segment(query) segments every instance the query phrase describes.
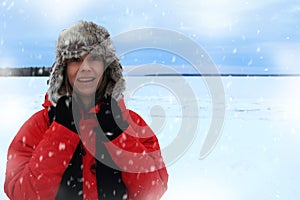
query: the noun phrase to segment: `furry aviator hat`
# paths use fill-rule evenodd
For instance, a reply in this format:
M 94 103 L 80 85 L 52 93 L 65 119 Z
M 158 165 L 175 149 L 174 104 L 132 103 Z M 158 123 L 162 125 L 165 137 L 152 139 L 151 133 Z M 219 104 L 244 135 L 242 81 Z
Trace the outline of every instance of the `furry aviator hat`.
M 122 74 L 122 67 L 116 55 L 109 33 L 105 28 L 92 22 L 80 21 L 79 22 L 60 33 L 56 47 L 56 59 L 51 69 L 48 92 L 49 99 L 54 106 L 60 97 L 65 95 L 69 96 L 71 95 L 67 89 L 66 78 L 66 69 L 68 60 L 74 58 L 78 58 L 89 53 L 95 53 L 103 56 L 106 76 L 108 76 L 106 87 L 104 89 L 103 93 L 105 97 L 110 95 L 118 101 L 122 96 L 122 93 L 125 89 L 125 81 Z

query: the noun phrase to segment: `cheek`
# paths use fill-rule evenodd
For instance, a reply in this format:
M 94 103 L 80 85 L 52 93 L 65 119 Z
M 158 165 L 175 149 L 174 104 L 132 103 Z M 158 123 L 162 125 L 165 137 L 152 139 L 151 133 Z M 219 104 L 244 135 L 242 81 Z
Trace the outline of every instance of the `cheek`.
M 93 65 L 92 66 L 93 70 L 94 68 L 95 73 L 100 74 L 102 74 L 104 70 L 104 66 L 103 62 L 98 62 Z
M 72 87 L 74 86 L 74 84 L 76 77 L 78 69 L 77 71 L 75 68 L 76 67 L 68 66 L 67 66 L 67 75 L 69 82 Z
M 100 67 L 99 65 L 95 68 L 95 72 L 101 81 L 102 79 L 102 77 L 104 73 L 104 67 L 102 63 L 101 63 Z
M 100 67 L 98 66 L 96 69 L 95 73 L 97 74 L 98 79 L 97 82 L 98 80 L 97 89 L 100 88 L 101 85 L 103 80 L 104 72 L 104 67 L 102 63 Z
M 98 72 L 98 74 L 101 78 L 102 80 L 102 75 L 103 77 L 104 71 L 102 67 Z

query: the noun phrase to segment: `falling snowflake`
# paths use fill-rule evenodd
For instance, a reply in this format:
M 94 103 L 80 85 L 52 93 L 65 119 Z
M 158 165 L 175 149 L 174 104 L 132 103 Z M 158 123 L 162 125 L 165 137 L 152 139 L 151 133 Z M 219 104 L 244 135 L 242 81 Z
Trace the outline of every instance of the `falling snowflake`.
M 20 184 L 24 183 L 23 182 L 23 178 L 22 176 L 19 180 Z
M 156 167 L 155 166 L 151 166 L 150 169 L 151 172 L 155 171 Z
M 59 145 L 59 151 L 65 150 L 66 146 L 64 142 L 63 144 L 62 141 Z
M 133 160 L 130 159 L 128 162 L 129 165 L 133 165 L 134 164 Z
M 118 156 L 122 154 L 123 151 L 121 150 L 117 150 L 116 152 L 116 156 L 117 154 Z
M 237 52 L 237 48 L 234 48 L 232 52 L 234 54 L 238 53 Z
M 175 63 L 176 61 L 176 57 L 174 55 L 172 58 L 172 63 Z
M 49 158 L 50 156 L 51 158 L 54 154 L 54 152 L 50 151 L 48 153 Z
M 24 136 L 23 135 L 22 140 L 23 146 L 25 146 L 26 142 L 26 137 Z

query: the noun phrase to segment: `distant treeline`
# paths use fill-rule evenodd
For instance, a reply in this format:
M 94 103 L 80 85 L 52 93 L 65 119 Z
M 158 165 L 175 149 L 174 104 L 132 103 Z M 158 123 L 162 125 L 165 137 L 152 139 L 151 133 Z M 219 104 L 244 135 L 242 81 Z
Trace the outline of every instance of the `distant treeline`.
M 50 74 L 50 67 L 26 67 L 22 68 L 0 68 L 0 76 L 49 76 Z
M 149 74 L 145 73 L 147 74 L 131 74 L 126 76 L 205 76 L 203 77 L 210 76 L 223 76 L 244 77 L 270 77 L 277 76 L 281 77 L 288 76 L 295 76 L 299 78 L 300 74 L 293 73 L 295 74 L 278 74 L 280 73 L 274 74 L 276 73 L 270 74 L 258 74 L 260 73 L 254 74 L 255 73 L 245 74 L 233 73 L 207 74 L 187 73 L 175 74 L 161 73 L 153 74 Z M 3 76 L 49 76 L 50 74 L 50 67 L 25 67 L 23 68 L 0 68 L 0 77 Z

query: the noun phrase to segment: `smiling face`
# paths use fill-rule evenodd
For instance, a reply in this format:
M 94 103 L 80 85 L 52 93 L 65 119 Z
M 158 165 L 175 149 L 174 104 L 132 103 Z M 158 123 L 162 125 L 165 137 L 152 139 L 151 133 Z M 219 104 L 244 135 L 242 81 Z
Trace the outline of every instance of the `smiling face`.
M 67 62 L 67 76 L 70 84 L 73 88 L 79 95 L 84 104 L 88 104 L 91 98 L 94 97 L 96 91 L 99 87 L 102 81 L 102 77 L 104 72 L 104 64 L 103 59 L 101 55 L 93 54 L 88 54 L 79 58 L 75 58 L 71 59 Z

